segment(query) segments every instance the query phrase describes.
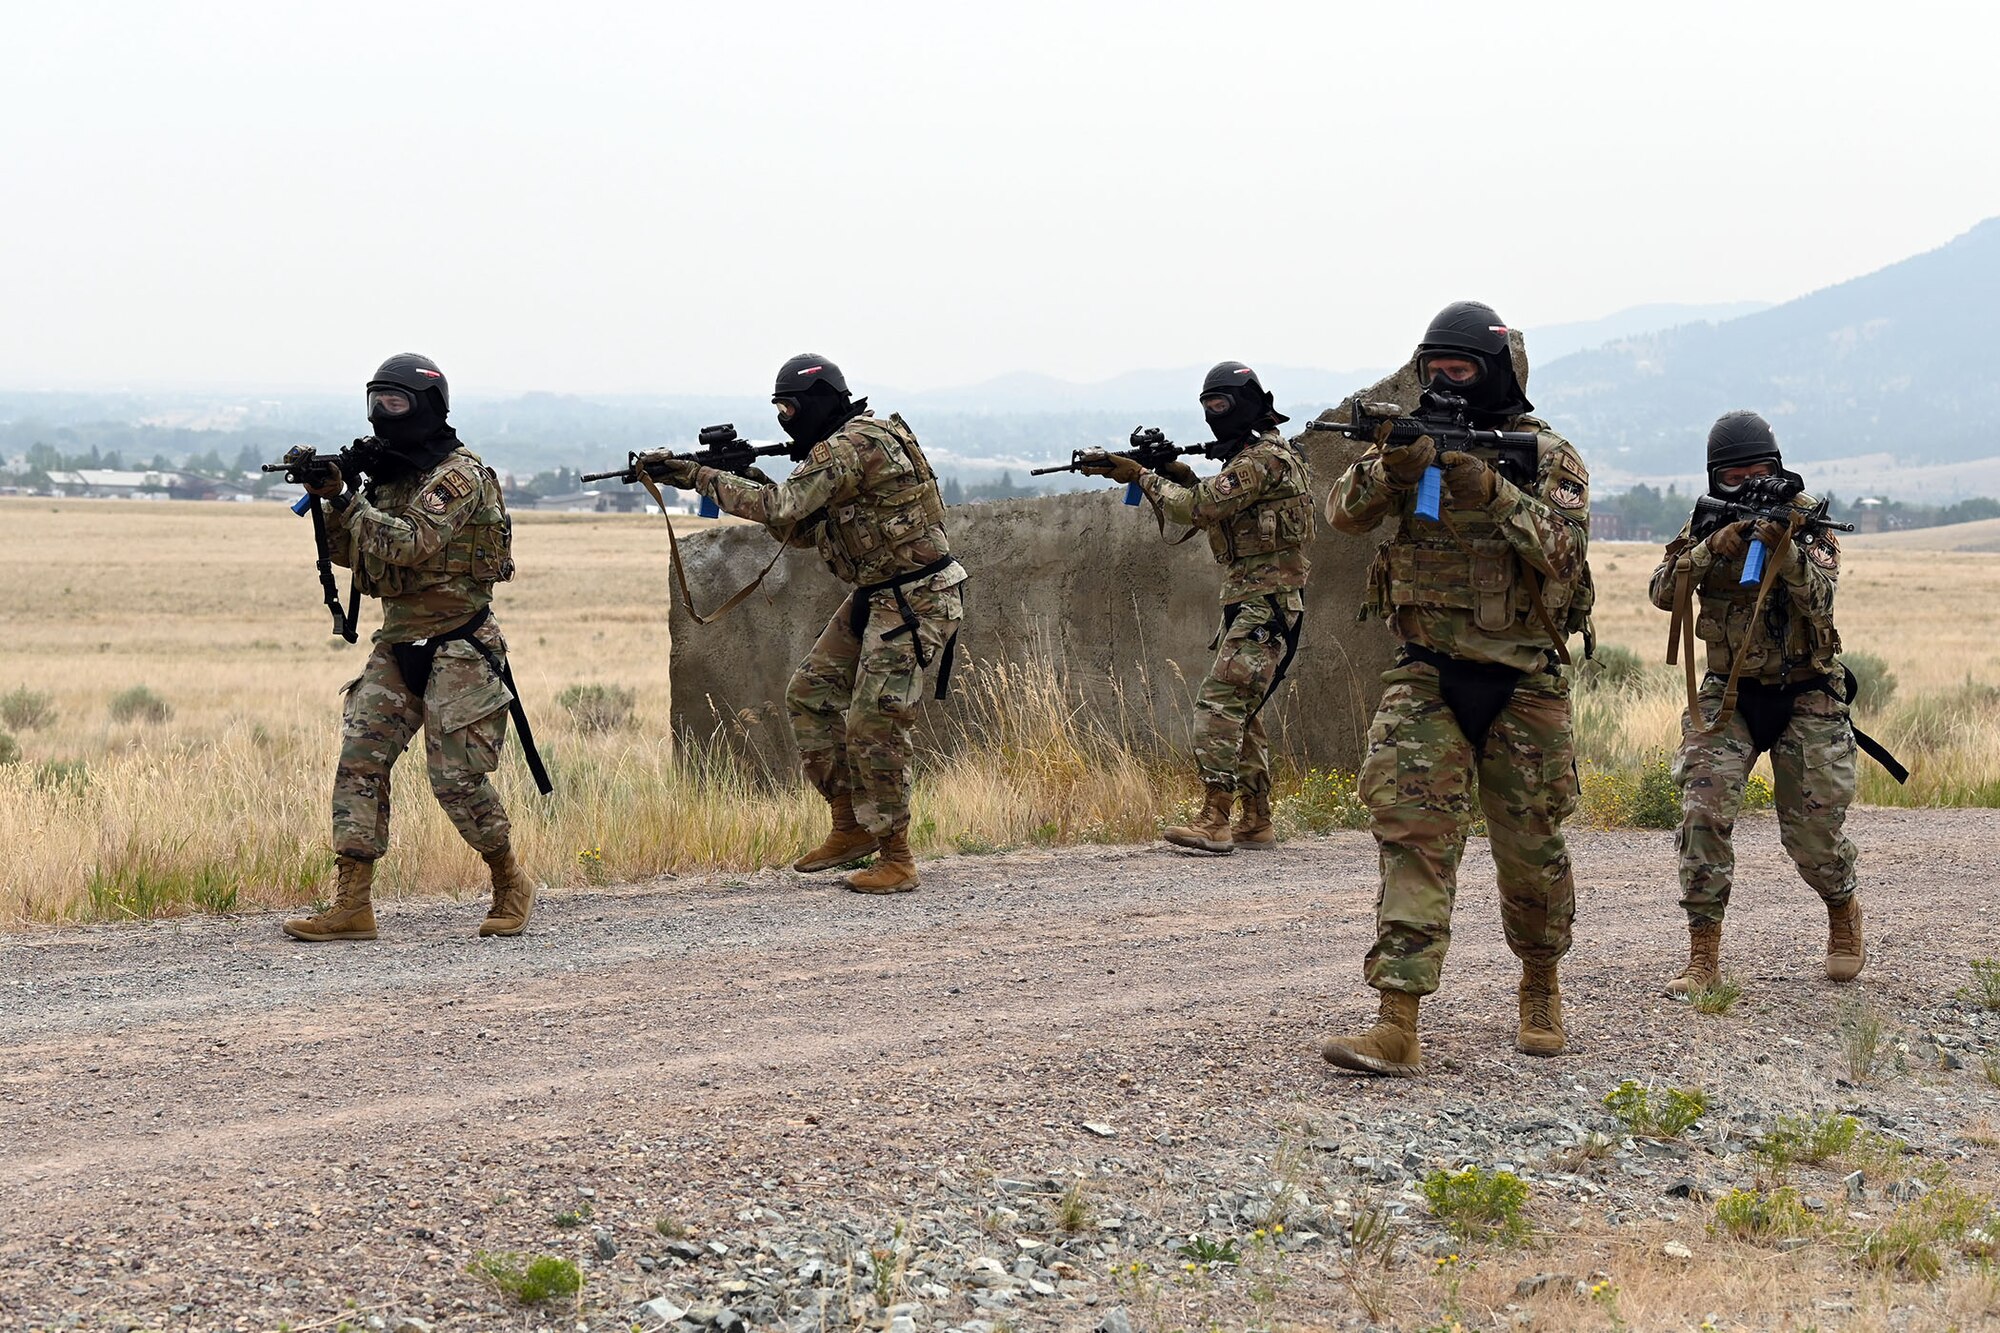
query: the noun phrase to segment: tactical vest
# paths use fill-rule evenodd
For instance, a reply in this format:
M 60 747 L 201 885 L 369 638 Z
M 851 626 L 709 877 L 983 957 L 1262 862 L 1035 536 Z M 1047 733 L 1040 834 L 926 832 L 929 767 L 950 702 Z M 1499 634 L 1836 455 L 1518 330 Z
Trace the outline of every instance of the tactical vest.
M 496 473 L 467 453 L 462 459 L 459 451 L 424 476 L 380 485 L 372 501 L 387 514 L 407 516 L 440 474 L 455 467 L 464 472 L 468 461 L 480 492 L 464 524 L 427 562 L 417 566 L 395 565 L 365 551 L 359 551 L 354 565 L 356 585 L 363 594 L 384 598 L 408 597 L 459 579 L 482 585 L 511 580 L 515 569 L 511 553 L 511 524 Z
M 849 500 L 829 505 L 817 534 L 818 552 L 838 578 L 853 584 L 876 583 L 918 570 L 950 554 L 943 523 L 944 507 L 933 472 L 914 435 L 898 414 L 884 420 L 864 417 L 848 424 L 841 433 L 855 448 L 863 478 L 859 492 Z
M 1742 677 L 1782 684 L 1832 672 L 1842 643 L 1831 618 L 1816 616 L 1794 604 L 1779 579 L 1766 601 L 1761 632 L 1752 620 L 1759 585 L 1741 583 L 1742 560 L 1720 560 L 1707 565 L 1694 589 L 1697 600 L 1695 635 L 1707 645 L 1707 670 L 1726 676 L 1732 669 L 1738 650 L 1744 647 Z
M 1240 560 L 1303 547 L 1314 537 L 1313 503 L 1305 464 L 1296 452 L 1280 442 L 1268 451 L 1281 462 L 1278 476 L 1268 479 L 1259 500 L 1207 529 L 1207 535 L 1215 560 L 1226 567 Z
M 1395 533 L 1376 550 L 1362 615 L 1393 619 L 1397 609 L 1407 606 L 1468 612 L 1473 628 L 1486 636 L 1519 641 L 1550 641 L 1533 607 L 1537 594 L 1552 623 L 1565 636 L 1588 631 L 1595 587 L 1585 561 L 1572 581 L 1549 579 L 1523 563 L 1496 519 L 1483 509 L 1453 509 L 1446 494 L 1444 513 L 1451 523 L 1420 518 L 1412 506 L 1401 514 Z M 1544 439 L 1542 465 L 1553 447 Z

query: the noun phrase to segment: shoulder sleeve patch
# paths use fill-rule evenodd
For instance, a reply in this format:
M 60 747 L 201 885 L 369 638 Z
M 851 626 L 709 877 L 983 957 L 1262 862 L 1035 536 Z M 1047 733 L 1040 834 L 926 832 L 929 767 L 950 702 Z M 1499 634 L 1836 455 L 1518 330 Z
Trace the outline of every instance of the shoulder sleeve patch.
M 442 478 L 423 492 L 419 502 L 422 508 L 431 514 L 442 515 L 448 511 L 458 492 L 454 492 L 447 484 L 447 480 Z
M 1236 471 L 1232 469 L 1224 471 L 1216 476 L 1213 483 L 1215 491 L 1218 496 L 1228 496 L 1241 489 L 1243 482 L 1241 475 Z
M 1581 510 L 1587 505 L 1587 493 L 1582 483 L 1567 474 L 1558 475 L 1550 490 L 1549 498 L 1555 505 L 1568 510 Z
M 440 488 L 448 495 L 455 498 L 463 498 L 474 493 L 477 488 L 476 482 L 463 470 L 453 469 L 443 473 L 437 480 L 436 488 Z
M 1831 535 L 1826 533 L 1802 535 L 1798 541 L 1813 564 L 1827 571 L 1837 571 L 1839 564 L 1839 551 L 1837 543 Z
M 808 457 L 809 463 L 815 466 L 824 466 L 832 462 L 833 455 L 831 445 L 829 441 L 822 441 L 812 447 Z

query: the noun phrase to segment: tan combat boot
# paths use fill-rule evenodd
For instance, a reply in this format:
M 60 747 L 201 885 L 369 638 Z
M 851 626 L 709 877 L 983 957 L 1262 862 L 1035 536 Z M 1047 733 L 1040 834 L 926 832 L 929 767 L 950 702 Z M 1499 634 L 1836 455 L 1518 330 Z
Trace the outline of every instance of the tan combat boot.
M 337 879 L 335 901 L 329 909 L 308 918 L 288 920 L 281 926 L 287 934 L 298 940 L 309 942 L 323 942 L 337 940 L 374 940 L 378 936 L 371 901 L 371 891 L 374 862 L 341 855 L 336 862 Z
M 907 844 L 906 829 L 900 828 L 880 838 L 879 854 L 874 865 L 846 877 L 845 886 L 856 892 L 882 895 L 914 891 L 920 884 L 920 876 Z
M 520 935 L 529 923 L 535 899 L 535 889 L 509 847 L 485 857 L 492 879 L 492 906 L 477 930 L 479 937 Z
M 1407 1076 L 1422 1073 L 1421 1052 L 1417 1035 L 1418 997 L 1402 991 L 1384 990 L 1380 992 L 1379 1018 L 1374 1027 L 1360 1037 L 1329 1037 L 1322 1045 L 1322 1058 L 1339 1067 L 1372 1075 Z
M 1691 922 L 1689 926 L 1689 959 L 1682 971 L 1665 985 L 1665 993 L 1670 996 L 1684 996 L 1713 986 L 1720 981 L 1719 954 L 1722 927 L 1720 922 Z
M 1524 962 L 1519 989 L 1519 1024 L 1516 1048 L 1523 1053 L 1535 1056 L 1553 1056 L 1561 1053 L 1567 1043 L 1562 1020 L 1560 990 L 1557 969 L 1554 964 L 1543 965 Z
M 1829 906 L 1829 934 L 1825 967 L 1827 978 L 1837 982 L 1851 981 L 1865 965 L 1866 955 L 1862 924 L 1862 909 L 1857 895 L 1838 907 Z
M 1219 853 L 1233 852 L 1230 819 L 1234 798 L 1232 790 L 1211 784 L 1206 789 L 1203 809 L 1188 826 L 1176 826 L 1165 829 L 1163 835 L 1166 840 L 1179 846 Z
M 825 870 L 856 860 L 877 850 L 879 841 L 859 823 L 854 814 L 851 795 L 844 793 L 829 799 L 833 829 L 821 844 L 793 864 L 794 871 L 811 873 Z
M 1271 818 L 1271 800 L 1268 792 L 1252 793 L 1245 792 L 1239 795 L 1239 813 L 1231 828 L 1232 843 L 1236 848 L 1251 850 L 1270 850 L 1275 848 L 1277 841 Z

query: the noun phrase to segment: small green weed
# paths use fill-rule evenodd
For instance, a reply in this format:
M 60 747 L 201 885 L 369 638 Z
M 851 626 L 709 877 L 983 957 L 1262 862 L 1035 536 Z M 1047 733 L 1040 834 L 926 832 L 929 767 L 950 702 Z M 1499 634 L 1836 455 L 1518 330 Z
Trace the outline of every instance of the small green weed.
M 1472 1166 L 1457 1172 L 1432 1171 L 1419 1183 L 1419 1191 L 1433 1215 L 1466 1238 L 1490 1236 L 1512 1243 L 1526 1238 L 1528 1222 L 1522 1213 L 1529 1197 L 1529 1186 L 1511 1171 L 1490 1171 Z
M 117 723 L 136 722 L 151 724 L 163 724 L 173 717 L 173 709 L 165 700 L 144 685 L 137 685 L 121 692 L 113 697 L 108 706 L 109 716 Z
M 1855 1247 L 1855 1257 L 1865 1268 L 1931 1282 L 1943 1274 L 1943 1250 L 1969 1242 L 1984 1249 L 1985 1243 L 1973 1231 L 1991 1212 L 1992 1202 L 1946 1180 L 1923 1195 L 1902 1205 L 1881 1227 L 1860 1237 Z
M 1866 1081 L 1875 1073 L 1881 1049 L 1884 1026 L 1883 1017 L 1869 996 L 1864 993 L 1843 1005 L 1839 1012 L 1837 1023 L 1840 1040 L 1850 1079 L 1856 1082 Z
M 21 750 L 19 744 L 13 735 L 5 732 L 0 732 L 0 765 L 6 765 L 16 763 L 21 759 Z
M 1772 1129 L 1763 1135 L 1751 1151 L 1781 1179 L 1794 1164 L 1818 1165 L 1847 1152 L 1855 1141 L 1860 1129 L 1859 1122 L 1852 1116 L 1829 1113 L 1813 1116 L 1779 1115 Z
M 581 1289 L 582 1277 L 577 1265 L 570 1261 L 549 1255 L 527 1256 L 514 1253 L 479 1252 L 467 1269 L 468 1274 L 487 1283 L 520 1305 L 539 1304 L 572 1297 Z
M 1725 1015 L 1742 994 L 1742 986 L 1729 976 L 1719 976 L 1713 983 L 1689 994 L 1690 1005 L 1696 1012 L 1706 1015 Z
M 1176 1253 L 1189 1262 L 1211 1268 L 1222 1266 L 1235 1266 L 1241 1264 L 1241 1257 L 1236 1240 L 1232 1238 L 1216 1241 L 1200 1235 L 1190 1235 L 1187 1240 L 1176 1248 Z
M 1604 1098 L 1604 1104 L 1629 1132 L 1638 1136 L 1665 1139 L 1677 1138 L 1696 1122 L 1708 1108 L 1708 1095 L 1700 1088 L 1667 1088 L 1656 1091 L 1628 1078 Z
M 1055 1219 L 1056 1227 L 1067 1233 L 1075 1233 L 1089 1228 L 1093 1222 L 1093 1212 L 1081 1179 L 1070 1183 L 1058 1201 Z
M 1887 1177 L 1898 1174 L 1909 1151 L 1908 1145 L 1898 1138 L 1875 1131 L 1866 1131 L 1857 1135 L 1854 1141 L 1841 1155 L 1846 1163 L 1861 1169 L 1870 1175 Z
M 1311 768 L 1301 775 L 1296 790 L 1276 800 L 1274 813 L 1284 822 L 1301 833 L 1322 834 L 1338 830 L 1357 830 L 1369 827 L 1370 813 L 1358 794 L 1355 775 L 1335 769 Z
M 670 1216 L 663 1216 L 655 1220 L 654 1229 L 659 1236 L 669 1240 L 684 1239 L 689 1233 L 688 1227 L 677 1218 Z
M 1813 1227 L 1813 1215 L 1804 1205 L 1796 1191 L 1787 1185 L 1765 1194 L 1755 1190 L 1733 1189 L 1716 1202 L 1711 1231 L 1745 1241 L 1764 1243 L 1807 1234 Z
M 1969 964 L 1974 980 L 1974 987 L 1969 997 L 1982 1007 L 1989 1010 L 2000 1009 L 2000 959 L 1988 957 L 1971 960 Z
M 593 1216 L 594 1210 L 591 1204 L 586 1203 L 572 1210 L 561 1211 L 554 1214 L 551 1219 L 554 1226 L 565 1229 L 580 1227 Z
M 35 784 L 39 789 L 61 796 L 80 796 L 91 787 L 91 776 L 87 762 L 81 759 L 69 760 L 45 760 L 35 767 Z

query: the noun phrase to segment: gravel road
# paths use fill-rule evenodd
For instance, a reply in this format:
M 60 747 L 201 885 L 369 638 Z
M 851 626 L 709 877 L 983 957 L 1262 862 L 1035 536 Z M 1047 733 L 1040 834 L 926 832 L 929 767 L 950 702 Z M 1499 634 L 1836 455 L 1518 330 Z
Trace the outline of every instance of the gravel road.
M 2000 1103 L 1983 1058 L 2000 1052 L 2000 1019 L 1962 996 L 1970 960 L 1999 954 L 2000 815 L 1993 811 L 1856 811 L 1872 959 L 1860 985 L 1835 988 L 1819 974 L 1825 914 L 1784 862 L 1770 818 L 1746 818 L 1724 962 L 1746 992 L 1726 1015 L 1702 1016 L 1658 993 L 1683 954 L 1671 833 L 1578 833 L 1580 923 L 1563 979 L 1574 1054 L 1537 1062 L 1512 1051 L 1513 983 L 1483 842 L 1470 848 L 1444 992 L 1424 1008 L 1428 1077 L 1375 1083 L 1330 1072 L 1316 1056 L 1322 1034 L 1373 1014 L 1358 964 L 1371 934 L 1375 849 L 1364 833 L 1298 841 L 1264 857 L 1202 858 L 1158 846 L 1031 851 L 927 861 L 921 893 L 877 900 L 783 871 L 659 881 L 549 897 L 523 939 L 475 940 L 478 902 L 391 902 L 376 944 L 298 946 L 266 915 L 26 932 L 0 940 L 0 1327 L 308 1329 L 965 1329 L 1414 1326 L 1453 1308 L 1472 1326 L 1605 1326 L 1576 1284 L 1622 1283 L 1634 1327 L 1678 1327 L 1721 1305 L 1721 1325 L 1913 1326 L 1957 1289 L 1850 1276 L 1833 1241 L 1757 1258 L 1708 1234 L 1705 1196 L 1752 1178 L 1746 1147 L 1777 1113 L 1841 1108 L 1955 1178 L 1990 1183 Z M 1469 1277 L 1435 1256 L 1454 1249 L 1410 1186 L 1429 1169 L 1508 1165 L 1530 1181 L 1535 1242 L 1485 1250 Z M 1714 1105 L 1684 1142 L 1627 1139 L 1601 1098 L 1624 1078 L 1705 1087 Z M 468 1269 L 493 1253 L 566 1257 L 583 1275 L 577 1296 L 522 1308 Z M 1865 996 L 1886 1023 L 1878 1072 L 1850 1080 L 1840 1010 Z M 1814 1186 L 1866 1223 L 1908 1173 L 1890 1161 L 1841 1198 L 1840 1167 Z M 1671 1240 L 1695 1251 L 1688 1281 L 1660 1283 L 1649 1255 Z M 1386 1270 L 1367 1246 L 1367 1219 L 1381 1216 L 1397 1246 Z M 1234 1249 L 1235 1262 L 1182 1254 L 1188 1236 Z

